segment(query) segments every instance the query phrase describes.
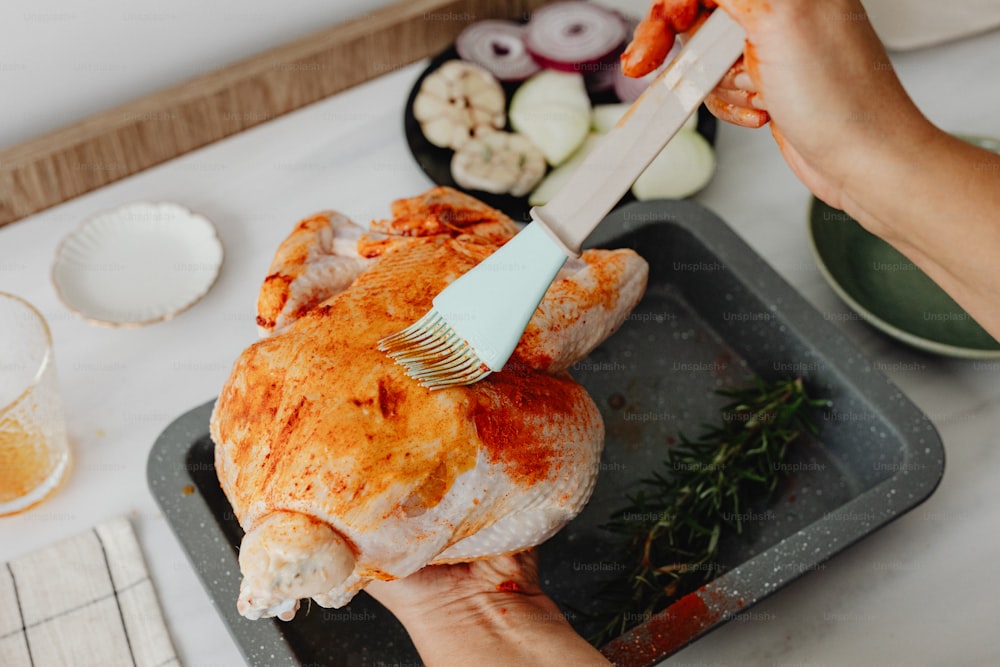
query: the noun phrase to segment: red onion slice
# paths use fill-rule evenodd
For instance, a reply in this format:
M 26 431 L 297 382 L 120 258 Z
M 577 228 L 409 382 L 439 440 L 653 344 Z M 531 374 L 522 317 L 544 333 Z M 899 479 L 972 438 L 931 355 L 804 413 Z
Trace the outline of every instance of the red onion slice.
M 613 86 L 616 96 L 623 102 L 632 102 L 638 98 L 679 52 L 679 45 L 675 44 L 674 48 L 669 52 L 663 64 L 648 74 L 638 78 L 625 75 L 619 67 L 615 74 Z
M 523 40 L 524 26 L 513 22 L 501 20 L 484 20 L 468 25 L 456 39 L 456 49 L 460 58 L 477 64 L 488 70 L 501 81 L 521 81 L 540 71 L 541 67 L 526 50 Z
M 659 69 L 655 70 L 649 74 L 638 78 L 627 76 L 619 69 L 616 73 L 613 87 L 616 95 L 621 102 L 633 102 L 643 93 L 655 77 L 660 73 Z
M 620 58 L 619 50 L 615 50 L 612 54 L 598 62 L 579 66 L 584 74 L 587 90 L 593 93 L 601 93 L 613 90 L 620 71 Z
M 584 65 L 596 63 L 613 53 L 622 45 L 628 34 L 626 22 L 619 14 L 595 4 L 581 0 L 569 0 L 544 6 L 533 15 L 527 25 L 524 42 L 530 54 L 544 67 L 566 71 L 582 71 Z

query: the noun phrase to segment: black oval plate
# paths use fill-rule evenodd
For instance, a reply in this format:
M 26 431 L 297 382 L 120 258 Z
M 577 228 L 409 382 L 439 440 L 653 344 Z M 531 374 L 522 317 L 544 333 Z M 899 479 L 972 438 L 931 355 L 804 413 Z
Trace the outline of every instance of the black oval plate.
M 404 113 L 404 130 L 410 150 L 418 164 L 434 183 L 467 192 L 487 204 L 502 211 L 517 222 L 530 222 L 528 196 L 517 197 L 505 194 L 495 194 L 477 190 L 468 190 L 457 185 L 451 175 L 450 164 L 453 151 L 433 145 L 425 138 L 413 113 L 413 104 L 424 78 L 437 69 L 446 61 L 459 58 L 456 49 L 452 46 L 434 57 L 415 83 L 408 98 Z M 716 120 L 703 105 L 698 112 L 698 130 L 710 143 L 714 144 L 716 129 Z M 620 102 L 612 90 L 589 93 L 593 104 L 609 104 Z M 520 82 L 502 83 L 508 103 Z M 631 194 L 627 192 L 618 205 L 635 200 Z

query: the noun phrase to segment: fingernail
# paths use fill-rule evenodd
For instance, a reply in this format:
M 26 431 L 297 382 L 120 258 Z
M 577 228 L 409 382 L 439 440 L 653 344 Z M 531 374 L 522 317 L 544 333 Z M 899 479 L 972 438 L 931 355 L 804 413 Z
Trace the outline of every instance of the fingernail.
M 741 72 L 734 77 L 733 82 L 736 87 L 743 90 L 751 91 L 755 90 L 753 82 L 749 74 L 745 72 Z

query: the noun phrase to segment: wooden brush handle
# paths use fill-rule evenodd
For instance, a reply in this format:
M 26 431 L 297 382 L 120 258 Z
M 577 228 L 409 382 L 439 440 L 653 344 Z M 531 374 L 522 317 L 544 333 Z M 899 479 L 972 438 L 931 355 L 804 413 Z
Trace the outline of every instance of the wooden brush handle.
M 743 52 L 745 37 L 742 27 L 721 9 L 717 9 L 693 36 L 674 60 L 650 85 L 646 92 L 634 102 L 624 116 L 577 168 L 567 183 L 548 204 L 531 209 L 532 218 L 542 223 L 571 256 L 577 256 L 584 241 L 714 88 Z

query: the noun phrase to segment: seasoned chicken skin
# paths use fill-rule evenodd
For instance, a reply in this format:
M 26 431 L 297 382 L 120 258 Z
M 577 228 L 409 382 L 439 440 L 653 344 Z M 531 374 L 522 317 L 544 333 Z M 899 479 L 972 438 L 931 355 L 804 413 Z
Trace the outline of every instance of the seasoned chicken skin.
M 259 297 L 258 322 L 265 338 L 243 351 L 221 393 L 211 420 L 218 477 L 245 534 L 240 551 L 242 582 L 238 608 L 245 617 L 293 617 L 301 599 L 310 598 L 325 607 L 343 607 L 369 580 L 402 578 L 427 565 L 474 559 L 524 550 L 549 538 L 581 510 L 595 484 L 604 433 L 601 417 L 593 401 L 566 371 L 620 326 L 645 289 L 647 264 L 631 250 L 591 250 L 569 263 L 551 285 L 506 368 L 473 385 L 431 392 L 419 385 L 375 347 L 378 340 L 411 324 L 431 308 L 431 299 L 449 283 L 481 261 L 517 230 L 503 215 L 456 191 L 437 187 L 422 196 L 395 202 L 392 220 L 377 221 L 366 231 L 333 212 L 305 219 L 279 249 Z

